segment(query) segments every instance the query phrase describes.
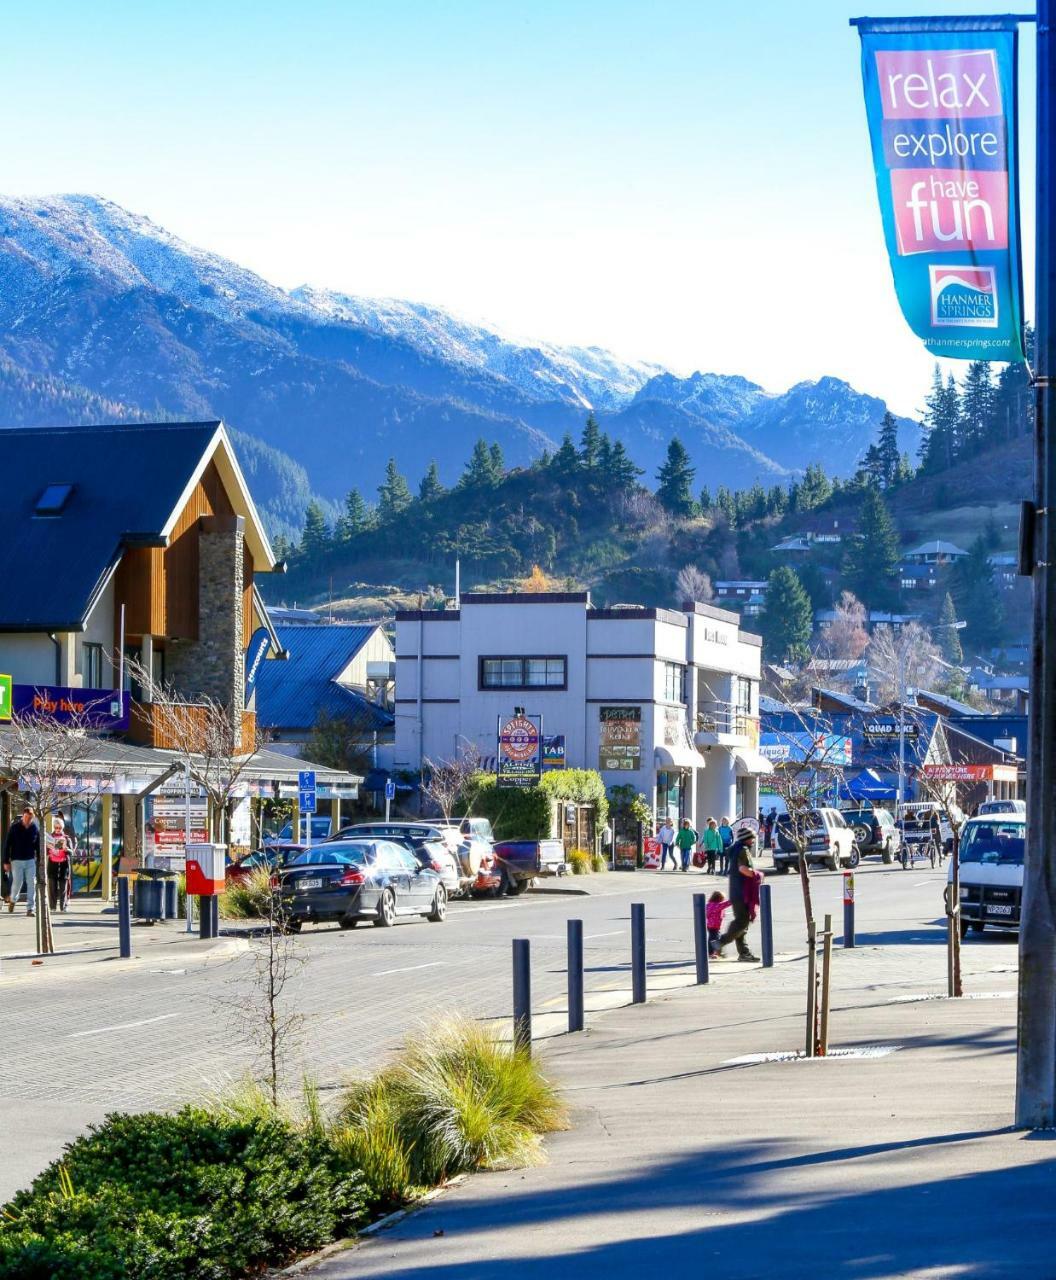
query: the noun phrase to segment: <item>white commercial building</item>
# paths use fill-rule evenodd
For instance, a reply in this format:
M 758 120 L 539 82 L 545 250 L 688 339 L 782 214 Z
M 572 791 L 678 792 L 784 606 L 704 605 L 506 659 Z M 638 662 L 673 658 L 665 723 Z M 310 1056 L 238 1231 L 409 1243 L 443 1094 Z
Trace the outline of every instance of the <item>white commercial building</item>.
M 595 608 L 584 593 L 465 594 L 458 609 L 405 611 L 396 616 L 395 769 L 419 770 L 425 760 L 444 761 L 471 745 L 487 760 L 496 756 L 498 723 L 518 710 L 541 717 L 544 739 L 562 738 L 566 766 L 599 769 L 607 785 L 630 784 L 647 797 L 657 815 L 686 816 L 698 828 L 707 818 L 758 813 L 758 777 L 771 769 L 758 753 L 761 640 L 739 628 L 739 615 L 707 605 L 691 604 L 683 611 L 631 607 Z

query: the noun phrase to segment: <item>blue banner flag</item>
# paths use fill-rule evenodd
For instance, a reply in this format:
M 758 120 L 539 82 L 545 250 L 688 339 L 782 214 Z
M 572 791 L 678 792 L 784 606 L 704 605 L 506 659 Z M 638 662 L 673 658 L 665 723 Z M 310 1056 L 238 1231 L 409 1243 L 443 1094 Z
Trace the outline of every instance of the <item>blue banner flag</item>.
M 1003 362 L 1023 360 L 1021 270 L 1018 217 L 1016 60 L 1018 39 L 1014 24 L 996 18 L 990 26 L 960 22 L 858 19 L 865 97 L 880 208 L 897 297 L 908 324 L 934 356 Z

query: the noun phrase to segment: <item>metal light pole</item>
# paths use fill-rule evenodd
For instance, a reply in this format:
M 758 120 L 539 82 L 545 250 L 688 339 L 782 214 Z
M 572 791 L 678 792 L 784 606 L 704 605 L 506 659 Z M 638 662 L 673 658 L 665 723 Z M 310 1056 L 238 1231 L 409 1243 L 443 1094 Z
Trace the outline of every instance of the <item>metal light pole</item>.
M 1055 0 L 1037 0 L 1037 98 L 1035 425 L 1035 505 L 1031 565 L 1034 593 L 1028 768 L 1028 840 L 1021 916 L 1017 1076 L 1015 1123 L 1023 1128 L 1051 1128 L 1056 1122 L 1056 805 L 1052 804 L 1056 783 L 1056 597 L 1051 576 L 1056 560 L 1056 520 L 1051 512 L 1056 499 L 1056 447 L 1051 379 L 1056 375 L 1056 265 L 1052 234 L 1053 184 L 1056 167 L 1056 44 L 1051 24 L 1056 16 Z

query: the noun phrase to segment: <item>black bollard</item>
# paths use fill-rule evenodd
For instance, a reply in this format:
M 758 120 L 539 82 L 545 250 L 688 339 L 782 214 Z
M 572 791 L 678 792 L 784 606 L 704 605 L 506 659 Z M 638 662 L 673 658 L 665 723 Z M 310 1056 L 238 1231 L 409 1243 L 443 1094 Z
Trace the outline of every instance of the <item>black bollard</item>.
M 706 913 L 707 894 L 698 893 L 693 895 L 694 934 L 696 969 L 696 983 L 701 984 L 709 984 L 709 942 Z
M 569 1032 L 583 1031 L 585 1023 L 584 998 L 583 925 L 582 920 L 570 918 L 567 922 L 567 942 L 568 1028 Z
M 121 958 L 130 958 L 132 954 L 130 889 L 128 877 L 122 874 L 117 880 L 119 943 L 119 953 Z
M 175 920 L 177 916 L 178 896 L 178 886 L 175 879 L 164 881 L 164 917 L 171 920 Z
M 760 887 L 761 955 L 763 968 L 774 967 L 772 902 L 771 898 L 772 887 L 764 882 Z
M 203 940 L 216 938 L 219 932 L 218 897 L 214 894 L 200 895 L 198 900 L 199 908 L 199 937 Z
M 646 1003 L 646 951 L 645 928 L 645 906 L 641 903 L 632 903 L 630 908 L 631 912 L 632 988 L 632 1003 Z
M 528 939 L 513 939 L 513 997 L 514 1043 L 515 1050 L 521 1051 L 530 1057 L 532 1042 L 530 962 L 530 944 Z

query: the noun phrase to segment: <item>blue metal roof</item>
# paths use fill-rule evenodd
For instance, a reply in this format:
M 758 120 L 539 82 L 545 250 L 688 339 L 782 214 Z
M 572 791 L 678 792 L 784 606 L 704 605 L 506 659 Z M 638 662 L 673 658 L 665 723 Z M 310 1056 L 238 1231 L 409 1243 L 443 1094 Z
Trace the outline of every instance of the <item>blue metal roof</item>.
M 388 728 L 394 723 L 394 717 L 387 709 L 369 701 L 363 694 L 336 683 L 336 678 L 376 630 L 375 625 L 308 624 L 275 627 L 280 644 L 290 654 L 287 660 L 269 660 L 263 663 L 257 677 L 256 710 L 258 725 L 283 730 L 309 731 L 322 713 L 333 718 L 349 719 L 367 731 Z
M 5 493 L 0 508 L 0 631 L 64 631 L 79 629 L 125 545 L 157 542 L 220 424 L 213 422 L 0 429 L 0 469 Z M 43 492 L 49 485 L 70 485 L 70 493 L 57 514 L 33 514 Z

